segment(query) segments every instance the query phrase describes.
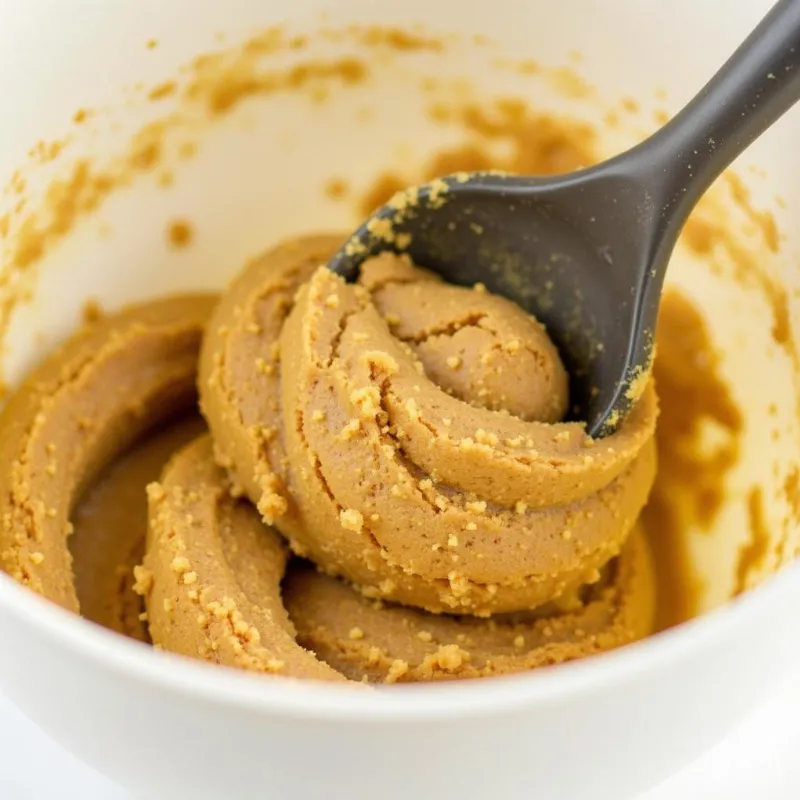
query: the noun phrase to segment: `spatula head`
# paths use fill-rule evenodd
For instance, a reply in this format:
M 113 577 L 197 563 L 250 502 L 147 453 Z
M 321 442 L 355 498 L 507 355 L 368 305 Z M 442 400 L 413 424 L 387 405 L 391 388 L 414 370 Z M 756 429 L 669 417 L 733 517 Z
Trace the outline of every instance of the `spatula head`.
M 401 192 L 362 225 L 329 264 L 334 271 L 351 281 L 357 279 L 363 261 L 385 249 L 408 254 L 417 265 L 427 268 L 451 283 L 467 286 L 482 282 L 488 290 L 511 299 L 542 321 L 560 352 L 571 377 L 571 417 L 586 422 L 589 434 L 601 436 L 614 431 L 644 388 L 652 359 L 660 280 L 648 263 L 650 238 L 656 210 L 644 191 L 622 175 L 590 169 L 553 179 L 532 179 L 492 173 L 462 173 Z

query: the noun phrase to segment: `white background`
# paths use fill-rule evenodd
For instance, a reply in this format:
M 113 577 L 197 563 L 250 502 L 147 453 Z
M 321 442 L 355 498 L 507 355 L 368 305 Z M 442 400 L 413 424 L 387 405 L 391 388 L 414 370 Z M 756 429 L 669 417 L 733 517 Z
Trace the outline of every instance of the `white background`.
M 713 750 L 638 800 L 786 800 L 800 798 L 800 675 L 796 674 L 772 690 L 763 704 L 741 725 Z M 78 761 L 46 737 L 5 699 L 0 695 L 0 799 L 5 800 L 142 800 L 117 787 Z M 620 800 L 605 797 L 599 787 L 594 800 Z

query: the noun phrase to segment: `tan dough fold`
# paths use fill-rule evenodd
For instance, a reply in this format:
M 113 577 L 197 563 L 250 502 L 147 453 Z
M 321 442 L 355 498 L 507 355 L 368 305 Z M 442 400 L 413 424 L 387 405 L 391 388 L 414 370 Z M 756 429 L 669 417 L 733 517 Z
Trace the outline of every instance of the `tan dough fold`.
M 637 528 L 625 544 L 620 555 L 605 567 L 600 582 L 576 592 L 569 603 L 564 599 L 531 612 L 497 616 L 487 620 L 466 616 L 439 615 L 369 600 L 336 579 L 319 573 L 308 565 L 290 570 L 284 585 L 284 601 L 297 630 L 297 640 L 350 679 L 374 682 L 408 682 L 488 677 L 559 664 L 608 651 L 640 639 L 652 632 L 655 609 L 655 582 L 649 549 L 643 534 Z
M 581 424 L 559 422 L 566 408 L 566 373 L 542 326 L 511 303 L 482 291 L 446 285 L 397 256 L 385 255 L 365 265 L 359 285 L 348 285 L 322 266 L 342 239 L 318 236 L 287 242 L 250 264 L 215 309 L 201 352 L 199 387 L 202 407 L 215 441 L 217 462 L 232 472 L 235 489 L 247 493 L 268 523 L 275 523 L 297 553 L 308 557 L 330 574 L 345 577 L 368 595 L 439 612 L 480 615 L 534 608 L 584 584 L 599 580 L 602 567 L 618 554 L 636 522 L 655 477 L 654 429 L 658 403 L 651 385 L 615 435 L 592 441 Z
M 280 586 L 289 553 L 280 535 L 265 526 L 249 502 L 231 497 L 229 480 L 223 471 L 214 463 L 210 438 L 203 436 L 185 447 L 166 465 L 160 482 L 148 486 L 149 505 L 147 547 L 143 569 L 138 570 L 138 589 L 145 597 L 151 638 L 154 644 L 175 653 L 268 674 L 343 681 L 344 677 L 297 644 L 293 626 L 283 606 Z
M 150 642 L 146 622 L 141 616 L 144 609 L 141 597 L 134 592 L 134 568 L 143 560 L 147 525 L 147 507 L 146 486 L 159 478 L 162 469 L 174 452 L 205 431 L 205 425 L 197 414 L 189 414 L 179 420 L 169 422 L 145 436 L 112 464 L 82 498 L 72 515 L 74 532 L 68 539 L 81 615 L 107 628 L 139 640 Z
M 387 682 L 478 677 L 514 672 L 603 652 L 645 636 L 652 628 L 655 590 L 649 554 L 643 535 L 636 531 L 596 585 L 581 589 L 567 602 L 512 617 L 485 620 L 434 614 L 366 599 L 343 582 L 319 573 L 308 564 L 291 568 L 281 591 L 288 553 L 279 535 L 264 526 L 256 510 L 247 501 L 231 499 L 229 478 L 213 461 L 210 438 L 203 436 L 180 451 L 166 467 L 160 483 L 151 486 L 147 553 L 139 585 L 145 594 L 152 640 L 164 649 L 213 662 L 270 674 L 310 678 Z
M 189 295 L 146 303 L 102 320 L 84 329 L 54 352 L 31 373 L 0 414 L 0 516 L 0 564 L 14 578 L 69 610 L 79 611 L 67 536 L 73 531 L 72 514 L 85 489 L 93 483 L 101 471 L 147 430 L 191 406 L 195 395 L 196 366 L 201 334 L 215 300 L 211 295 Z

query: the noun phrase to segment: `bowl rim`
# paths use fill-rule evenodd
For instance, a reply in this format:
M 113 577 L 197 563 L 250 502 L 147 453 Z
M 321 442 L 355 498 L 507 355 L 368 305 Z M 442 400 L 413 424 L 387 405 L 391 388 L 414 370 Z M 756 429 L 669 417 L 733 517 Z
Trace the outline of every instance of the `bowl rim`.
M 365 692 L 341 683 L 286 678 L 274 679 L 157 650 L 104 628 L 56 605 L 0 572 L 0 610 L 80 658 L 91 661 L 97 669 L 110 669 L 119 677 L 180 694 L 186 698 L 228 706 L 246 712 L 315 720 L 361 722 L 392 722 L 469 717 L 517 711 L 524 707 L 548 705 L 589 692 L 603 691 L 633 678 L 636 674 L 666 668 L 701 651 L 719 647 L 722 642 L 777 607 L 800 582 L 800 562 L 788 565 L 757 587 L 719 607 L 682 624 L 614 651 L 579 661 L 486 680 L 402 685 Z

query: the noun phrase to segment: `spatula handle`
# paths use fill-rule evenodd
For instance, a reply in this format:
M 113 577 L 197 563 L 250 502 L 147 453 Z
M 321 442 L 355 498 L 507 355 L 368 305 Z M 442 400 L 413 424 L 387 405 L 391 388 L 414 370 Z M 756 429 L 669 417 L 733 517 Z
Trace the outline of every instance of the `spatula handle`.
M 653 186 L 657 188 L 662 209 L 675 219 L 683 217 L 676 205 L 688 214 L 699 198 L 727 166 L 782 115 L 800 99 L 800 0 L 780 0 L 694 99 L 661 130 L 640 146 L 639 157 L 650 161 Z

